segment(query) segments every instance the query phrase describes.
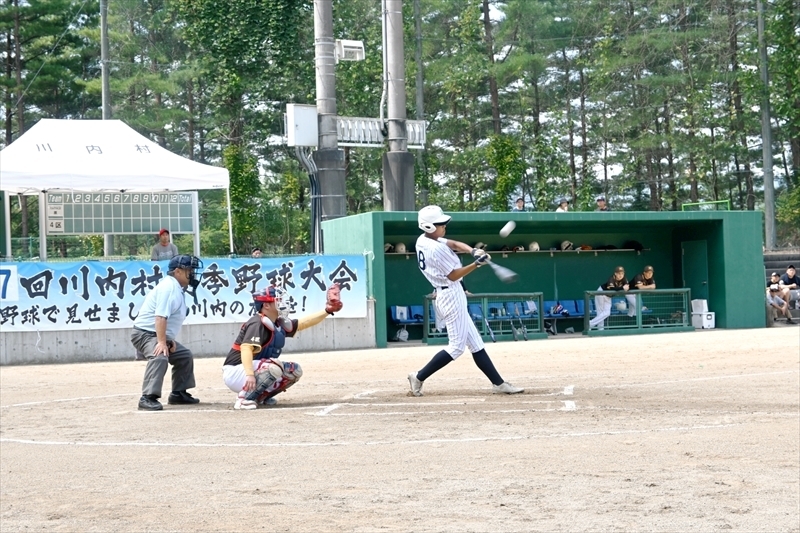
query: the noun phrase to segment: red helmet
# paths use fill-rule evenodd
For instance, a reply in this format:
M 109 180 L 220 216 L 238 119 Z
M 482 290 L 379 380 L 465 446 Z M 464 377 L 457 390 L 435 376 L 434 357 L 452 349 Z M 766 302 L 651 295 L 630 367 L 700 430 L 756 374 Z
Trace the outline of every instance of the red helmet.
M 282 290 L 274 286 L 270 286 L 263 289 L 257 291 L 253 293 L 253 300 L 256 302 L 265 302 L 270 303 L 280 299 L 282 295 Z

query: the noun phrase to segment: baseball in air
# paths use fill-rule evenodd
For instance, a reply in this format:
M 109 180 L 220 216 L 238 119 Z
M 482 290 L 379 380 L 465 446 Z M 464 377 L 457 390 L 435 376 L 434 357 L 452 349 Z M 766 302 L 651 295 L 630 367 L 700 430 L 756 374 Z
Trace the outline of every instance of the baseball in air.
M 508 236 L 515 229 L 516 225 L 517 224 L 513 221 L 508 221 L 499 232 L 500 236 L 504 238 Z

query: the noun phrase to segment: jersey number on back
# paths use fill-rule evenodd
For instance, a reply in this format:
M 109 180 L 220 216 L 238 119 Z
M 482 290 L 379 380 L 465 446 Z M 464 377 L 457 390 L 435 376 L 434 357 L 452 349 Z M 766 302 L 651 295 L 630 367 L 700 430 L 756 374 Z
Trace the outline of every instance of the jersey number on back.
M 424 254 L 421 250 L 417 252 L 418 264 L 420 270 L 425 270 L 426 266 L 425 265 L 425 258 Z

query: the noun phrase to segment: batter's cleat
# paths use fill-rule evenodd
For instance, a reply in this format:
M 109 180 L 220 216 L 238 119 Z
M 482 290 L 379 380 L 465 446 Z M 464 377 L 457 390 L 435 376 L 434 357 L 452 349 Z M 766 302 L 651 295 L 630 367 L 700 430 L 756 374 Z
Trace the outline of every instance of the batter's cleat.
M 163 409 L 162 404 L 158 401 L 156 396 L 150 395 L 143 395 L 140 399 L 138 405 L 138 410 L 154 411 L 158 411 Z
M 168 404 L 173 405 L 181 405 L 196 404 L 200 402 L 200 400 L 191 396 L 191 395 L 185 391 L 175 391 L 171 392 L 168 398 Z
M 234 405 L 234 410 L 252 410 L 257 408 L 257 405 L 255 401 L 242 398 L 237 398 L 237 399 Z
M 516 387 L 511 384 L 507 382 L 503 382 L 502 384 L 498 385 L 493 385 L 493 394 L 515 394 L 524 392 L 523 388 Z
M 411 392 L 414 396 L 419 397 L 423 395 L 422 388 L 423 382 L 418 379 L 416 372 L 413 372 L 408 375 L 408 379 L 410 384 Z

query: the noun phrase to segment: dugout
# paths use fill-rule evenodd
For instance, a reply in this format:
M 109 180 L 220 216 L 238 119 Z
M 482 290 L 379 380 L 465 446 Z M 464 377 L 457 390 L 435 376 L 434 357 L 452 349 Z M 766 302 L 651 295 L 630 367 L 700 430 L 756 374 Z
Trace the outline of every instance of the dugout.
M 762 251 L 762 213 L 750 211 L 709 211 L 705 212 L 478 212 L 448 212 L 453 218 L 446 236 L 474 245 L 483 241 L 495 261 L 519 273 L 521 278 L 513 285 L 503 285 L 487 267 L 467 276 L 465 282 L 469 291 L 482 293 L 543 292 L 545 300 L 582 299 L 585 290 L 594 290 L 609 277 L 617 265 L 623 265 L 630 279 L 646 265 L 653 265 L 658 288 L 691 288 L 691 299 L 707 299 L 709 310 L 716 312 L 716 328 L 756 328 L 765 326 Z M 416 212 L 372 212 L 325 221 L 322 225 L 324 249 L 327 254 L 366 254 L 368 274 L 368 296 L 375 300 L 375 333 L 377 347 L 385 347 L 396 331 L 389 317 L 389 307 L 395 305 L 422 305 L 424 296 L 432 292 L 431 286 L 418 271 L 413 246 L 419 234 Z M 516 221 L 516 229 L 507 239 L 497 233 L 508 220 Z M 566 239 L 576 246 L 589 245 L 593 250 L 560 251 L 560 245 Z M 407 253 L 384 253 L 384 243 L 406 245 Z M 523 246 L 524 252 L 499 251 L 502 246 Z M 643 250 L 622 247 L 630 241 L 641 243 Z M 410 338 L 421 338 L 421 328 L 411 328 Z M 532 241 L 539 243 L 540 251 L 527 251 Z M 612 250 L 599 250 L 603 246 L 614 246 Z

